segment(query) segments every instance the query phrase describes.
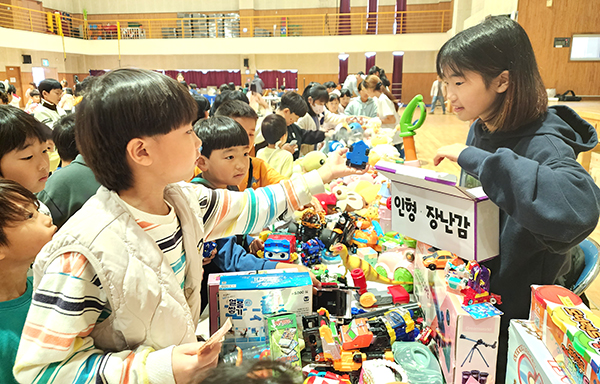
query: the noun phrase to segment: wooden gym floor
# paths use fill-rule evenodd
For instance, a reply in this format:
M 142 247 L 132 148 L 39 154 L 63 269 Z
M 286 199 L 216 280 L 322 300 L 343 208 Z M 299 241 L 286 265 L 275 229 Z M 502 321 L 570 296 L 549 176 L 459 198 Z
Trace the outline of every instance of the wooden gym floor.
M 460 167 L 455 163 L 445 160 L 436 168 L 433 164 L 433 159 L 436 154 L 439 147 L 456 143 L 465 143 L 469 128 L 468 123 L 460 121 L 454 114 L 447 113 L 443 115 L 440 107 L 438 106 L 433 115 L 428 114 L 425 122 L 422 127 L 417 130 L 417 134 L 415 140 L 417 155 L 421 162 L 421 167 L 429 169 L 454 174 L 460 176 Z M 600 277 L 591 285 L 586 292 L 592 309 L 600 315 Z M 591 101 L 587 102 L 582 102 L 560 103 L 566 104 L 577 111 L 589 111 L 600 113 L 600 101 Z M 600 243 L 600 224 L 590 237 Z

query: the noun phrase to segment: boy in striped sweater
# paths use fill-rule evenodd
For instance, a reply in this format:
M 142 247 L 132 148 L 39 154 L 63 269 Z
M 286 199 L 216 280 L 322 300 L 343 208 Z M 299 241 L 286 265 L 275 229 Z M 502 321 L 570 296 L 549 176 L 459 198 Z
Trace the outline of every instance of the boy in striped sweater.
M 188 92 L 172 79 L 154 72 L 137 69 L 117 69 L 95 80 L 77 110 L 76 141 L 88 165 L 103 186 L 59 231 L 39 254 L 34 265 L 34 295 L 24 328 L 13 372 L 18 381 L 24 383 L 60 382 L 105 383 L 196 383 L 217 362 L 220 344 L 200 350 L 201 343 L 196 342 L 195 331 L 200 313 L 200 290 L 202 275 L 202 245 L 205 241 L 232 235 L 257 231 L 288 210 L 295 210 L 310 200 L 310 195 L 323 191 L 323 183 L 358 171 L 346 167 L 343 153 L 335 154 L 320 170 L 269 187 L 238 193 L 179 182 L 192 176 L 201 143 L 190 125 L 196 118 L 196 103 Z

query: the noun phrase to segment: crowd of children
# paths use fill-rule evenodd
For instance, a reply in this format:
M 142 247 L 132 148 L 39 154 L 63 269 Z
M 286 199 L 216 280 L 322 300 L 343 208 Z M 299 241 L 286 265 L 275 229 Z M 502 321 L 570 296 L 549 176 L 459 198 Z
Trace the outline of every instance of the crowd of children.
M 399 121 L 399 103 L 390 92 L 384 69 L 373 67 L 368 74 L 351 75 L 336 93 L 336 83 L 310 84 L 302 94 L 283 92 L 278 108 L 271 114 L 258 96 L 263 85 L 255 79 L 250 86 L 249 97 L 226 84 L 211 109 L 206 100 L 174 80 L 156 72 L 137 69 L 119 69 L 81 83 L 72 96 L 63 98 L 65 85 L 49 78 L 27 93 L 26 112 L 12 105 L 0 105 L 0 341 L 0 383 L 77 382 L 130 382 L 171 383 L 223 382 L 215 368 L 221 343 L 201 350 L 194 331 L 207 300 L 207 273 L 280 268 L 291 266 L 255 257 L 265 244 L 249 235 L 303 207 L 333 179 L 366 171 L 346 166 L 345 150 L 332 152 L 320 169 L 304 174 L 292 172 L 293 161 L 317 148 L 343 125 L 355 120 L 376 119 L 395 145 L 400 141 L 393 133 Z M 549 107 L 529 39 L 518 23 L 498 16 L 454 36 L 441 48 L 437 60 L 438 82 L 432 90 L 437 98 L 447 98 L 460 120 L 474 120 L 466 143 L 440 148 L 434 163 L 447 159 L 458 162 L 470 183 L 480 183 L 490 199 L 500 208 L 500 255 L 486 263 L 492 271 L 491 289 L 504 297 L 496 381 L 504 381 L 508 320 L 527 317 L 530 284 L 552 284 L 570 265 L 569 251 L 594 230 L 600 214 L 600 190 L 575 159 L 580 152 L 592 149 L 597 143 L 596 131 L 566 106 Z M 273 368 L 285 377 L 285 367 L 266 364 L 236 372 L 239 378 L 263 382 L 259 372 Z M 203 258 L 203 244 L 215 241 L 215 251 Z M 264 143 L 253 157 L 258 126 Z M 265 115 L 259 125 L 257 110 Z M 59 160 L 52 166 L 51 152 Z M 69 105 L 70 115 L 59 106 Z M 297 270 L 310 271 L 299 264 Z

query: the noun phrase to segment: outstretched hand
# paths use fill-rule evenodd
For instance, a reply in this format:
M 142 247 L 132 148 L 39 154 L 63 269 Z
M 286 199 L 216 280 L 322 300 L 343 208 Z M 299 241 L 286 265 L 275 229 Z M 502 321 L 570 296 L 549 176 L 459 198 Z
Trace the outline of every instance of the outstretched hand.
M 462 151 L 468 147 L 463 144 L 458 143 L 450 145 L 439 148 L 435 157 L 434 158 L 433 162 L 435 166 L 439 165 L 443 159 L 447 159 L 456 162 L 458 158 Z
M 355 174 L 364 174 L 370 170 L 370 166 L 368 166 L 364 169 L 358 169 L 350 167 L 346 165 L 346 154 L 348 150 L 346 147 L 330 153 L 326 162 L 318 171 L 324 183 L 328 183 L 333 180 L 342 177 Z

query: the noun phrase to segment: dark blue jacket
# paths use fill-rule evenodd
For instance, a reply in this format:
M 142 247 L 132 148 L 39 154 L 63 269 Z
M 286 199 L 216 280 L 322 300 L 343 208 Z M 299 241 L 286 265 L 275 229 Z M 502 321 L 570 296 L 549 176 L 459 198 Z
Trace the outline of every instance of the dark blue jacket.
M 464 171 L 478 179 L 487 195 L 500 209 L 500 255 L 484 264 L 491 269 L 491 291 L 501 295 L 503 304 L 499 308 L 506 314 L 502 317 L 501 344 L 511 318 L 524 319 L 528 318 L 531 284 L 553 284 L 556 278 L 570 267 L 569 251 L 588 236 L 596 227 L 600 213 L 600 191 L 590 176 L 576 160 L 578 153 L 593 149 L 598 142 L 595 129 L 567 106 L 554 106 L 540 119 L 509 132 L 492 133 L 484 129 L 479 119 L 472 125 L 467 140 L 469 147 L 460 154 L 458 162 Z M 501 345 L 498 356 L 505 350 Z

